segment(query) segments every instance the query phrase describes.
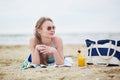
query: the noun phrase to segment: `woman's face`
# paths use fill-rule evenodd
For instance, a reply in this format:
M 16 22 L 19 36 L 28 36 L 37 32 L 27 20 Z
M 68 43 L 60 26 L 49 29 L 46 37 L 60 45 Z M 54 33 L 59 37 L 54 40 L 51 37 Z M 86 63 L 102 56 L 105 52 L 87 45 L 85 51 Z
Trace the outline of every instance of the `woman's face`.
M 50 38 L 54 37 L 55 31 L 55 27 L 53 23 L 54 22 L 49 21 L 45 21 L 42 25 L 41 27 L 43 28 L 39 30 L 39 32 L 41 36 L 41 37 L 45 37 Z

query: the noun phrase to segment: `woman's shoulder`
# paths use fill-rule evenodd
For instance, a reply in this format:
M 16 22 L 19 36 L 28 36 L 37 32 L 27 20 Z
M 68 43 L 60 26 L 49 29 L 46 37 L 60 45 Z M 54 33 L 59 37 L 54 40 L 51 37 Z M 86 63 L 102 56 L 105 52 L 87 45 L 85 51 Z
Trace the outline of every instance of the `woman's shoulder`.
M 59 37 L 55 36 L 53 39 L 53 42 L 56 47 L 61 46 L 59 45 L 63 45 L 62 39 Z
M 31 42 L 35 41 L 35 37 L 31 37 L 30 40 L 30 42 L 33 41 Z
M 31 37 L 29 41 L 31 43 L 29 44 L 35 45 L 36 43 L 35 37 Z

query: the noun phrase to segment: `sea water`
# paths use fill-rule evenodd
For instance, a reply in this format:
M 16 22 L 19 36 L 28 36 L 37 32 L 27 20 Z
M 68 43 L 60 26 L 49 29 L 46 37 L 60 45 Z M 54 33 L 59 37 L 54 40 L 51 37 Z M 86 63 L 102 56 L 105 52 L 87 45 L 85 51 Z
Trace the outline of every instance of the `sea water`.
M 58 36 L 62 38 L 64 44 L 85 44 L 85 40 L 88 39 L 94 40 L 107 39 L 120 40 L 120 33 L 60 33 L 55 35 Z M 34 35 L 32 34 L 0 34 L 0 45 L 28 45 L 29 43 L 29 39 Z

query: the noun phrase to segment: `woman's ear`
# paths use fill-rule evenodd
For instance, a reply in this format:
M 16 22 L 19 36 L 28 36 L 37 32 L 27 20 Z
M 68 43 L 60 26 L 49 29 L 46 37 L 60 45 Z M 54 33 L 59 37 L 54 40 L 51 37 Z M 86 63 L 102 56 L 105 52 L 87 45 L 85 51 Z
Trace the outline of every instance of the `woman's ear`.
M 41 33 L 41 29 L 38 29 L 37 32 L 40 33 Z

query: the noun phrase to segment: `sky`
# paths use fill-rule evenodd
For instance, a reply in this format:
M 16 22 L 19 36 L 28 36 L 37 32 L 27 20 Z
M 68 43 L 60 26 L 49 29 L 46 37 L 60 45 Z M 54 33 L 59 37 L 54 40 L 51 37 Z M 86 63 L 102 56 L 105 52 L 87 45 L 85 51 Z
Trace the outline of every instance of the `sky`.
M 120 0 L 0 0 L 0 34 L 7 34 L 5 33 L 11 34 L 16 33 L 20 34 L 27 33 L 33 33 L 34 27 L 36 23 L 37 20 L 41 17 L 49 17 L 53 20 L 56 27 L 56 33 L 79 33 L 98 32 L 120 32 Z

